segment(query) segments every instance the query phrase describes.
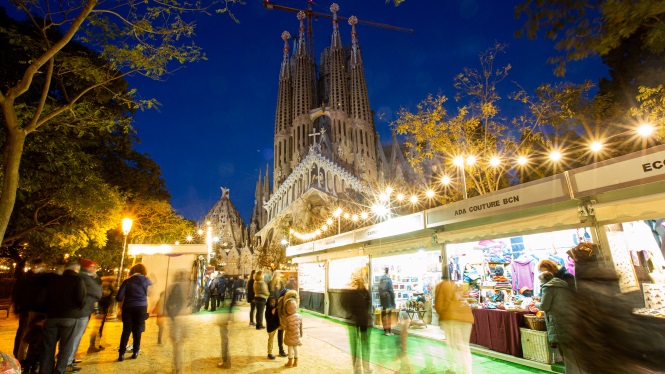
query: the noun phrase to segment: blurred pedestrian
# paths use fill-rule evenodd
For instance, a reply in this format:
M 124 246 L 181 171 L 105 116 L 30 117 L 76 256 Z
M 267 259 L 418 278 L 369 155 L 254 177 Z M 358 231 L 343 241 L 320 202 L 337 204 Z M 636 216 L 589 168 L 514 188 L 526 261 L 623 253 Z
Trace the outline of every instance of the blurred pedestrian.
M 229 330 L 231 325 L 234 320 L 235 306 L 235 301 L 232 299 L 228 308 L 222 308 L 219 314 L 217 322 L 220 328 L 221 348 L 220 357 L 220 361 L 217 365 L 218 368 L 231 368 L 231 360 L 229 336 Z
M 226 290 L 226 280 L 223 273 L 220 271 L 217 276 L 214 280 L 214 283 L 211 289 L 211 294 L 213 297 L 213 303 L 211 311 L 216 311 L 216 309 L 224 306 Z
M 72 261 L 65 266 L 62 275 L 55 275 L 48 277 L 46 291 L 46 307 L 47 319 L 44 324 L 44 351 L 40 365 L 40 373 L 49 374 L 54 372 L 59 374 L 64 373 L 69 365 L 75 342 L 74 333 L 79 322 L 80 311 L 84 306 L 86 295 L 85 284 L 79 275 L 80 265 L 77 261 Z M 54 358 L 57 343 L 58 347 L 57 361 Z
M 577 354 L 576 358 L 581 372 L 590 373 L 639 374 L 665 373 L 665 339 L 660 318 L 633 315 L 633 300 L 626 294 L 620 291 L 619 282 L 620 278 L 615 270 L 577 262 L 575 267 L 577 288 L 574 299 L 576 313 L 572 326 L 572 334 L 573 338 L 569 344 L 570 349 Z
M 118 361 L 123 361 L 130 334 L 133 336 L 133 350 L 132 359 L 136 359 L 139 355 L 141 343 L 141 335 L 145 328 L 145 321 L 147 318 L 147 313 L 148 299 L 147 301 L 148 288 L 152 283 L 147 277 L 147 271 L 146 266 L 140 263 L 133 266 L 130 270 L 130 275 L 128 279 L 124 280 L 119 289 L 116 299 L 119 302 L 123 302 L 122 307 L 122 319 L 123 327 L 120 341 Z
M 204 301 L 203 299 L 204 309 L 206 311 L 210 308 L 211 294 L 211 286 L 214 281 L 214 279 L 210 277 L 212 276 L 207 274 L 204 277 L 204 282 L 203 280 L 204 288 Z M 213 303 L 215 302 L 213 299 Z
M 265 327 L 263 324 L 263 316 L 267 300 L 270 295 L 268 287 L 264 279 L 264 274 L 262 270 L 260 270 L 255 273 L 255 281 L 253 285 L 255 298 L 256 310 L 256 330 L 265 329 Z
M 101 282 L 102 296 L 98 302 L 98 311 L 97 309 L 98 316 L 94 318 L 94 329 L 90 336 L 90 344 L 88 349 L 88 353 L 94 353 L 105 349 L 102 343 L 103 331 L 108 314 L 112 304 L 113 304 L 114 290 L 113 285 L 115 281 L 115 276 L 107 276 L 99 278 Z
M 28 345 L 22 343 L 25 336 L 31 327 L 31 321 L 38 320 L 43 320 L 45 317 L 45 277 L 44 273 L 45 269 L 45 265 L 41 259 L 34 259 L 30 265 L 30 270 L 17 279 L 12 290 L 13 311 L 18 315 L 19 321 L 18 328 L 15 336 L 13 352 L 14 357 L 20 361 L 25 359 L 27 352 Z
M 192 305 L 190 297 L 192 286 L 189 276 L 186 271 L 178 271 L 175 275 L 173 281 L 169 286 L 167 293 L 165 304 L 165 311 L 171 321 L 171 337 L 173 341 L 173 351 L 174 373 L 179 374 L 184 373 L 185 369 L 184 353 L 186 342 L 190 334 L 190 330 L 187 321 L 187 316 L 191 315 L 191 309 Z
M 82 258 L 79 260 L 80 266 L 79 276 L 85 285 L 86 291 L 86 296 L 84 301 L 84 305 L 78 315 L 78 319 L 77 326 L 74 332 L 74 348 L 71 354 L 69 364 L 75 366 L 75 355 L 78 349 L 81 339 L 85 332 L 90 320 L 90 318 L 99 300 L 102 296 L 102 290 L 101 285 L 97 278 L 97 263 L 92 260 L 86 258 Z
M 234 296 L 236 303 L 240 301 L 242 299 L 245 283 L 242 275 L 239 275 L 234 282 L 233 287 L 234 292 Z
M 541 303 L 536 303 L 536 307 L 545 312 L 545 319 L 547 330 L 548 342 L 558 348 L 563 357 L 567 374 L 576 374 L 581 372 L 577 363 L 576 356 L 580 354 L 572 350 L 569 344 L 572 342 L 573 338 L 571 331 L 574 318 L 575 318 L 575 308 L 572 291 L 564 280 L 554 277 L 554 274 L 548 271 L 540 272 L 539 279 L 541 283 Z
M 453 372 L 457 373 L 472 374 L 472 358 L 469 344 L 472 326 L 474 319 L 470 308 L 463 299 L 460 287 L 452 281 L 443 280 L 436 286 L 434 304 L 435 302 L 435 309 L 439 317 L 439 322 L 441 329 L 445 331 L 447 362 Z
M 250 304 L 250 319 L 249 326 L 255 326 L 255 312 L 256 306 L 254 298 L 255 297 L 254 292 L 253 285 L 255 281 L 254 280 L 255 270 L 252 270 L 246 286 L 246 290 L 247 294 L 246 296 L 247 300 Z
M 384 333 L 384 335 L 390 336 L 393 335 L 391 327 L 392 319 L 392 309 L 395 309 L 395 298 L 392 280 L 389 274 L 389 268 L 386 267 L 383 274 L 380 279 L 379 284 L 379 291 L 380 303 L 382 308 L 381 317 Z
M 164 322 L 165 316 L 164 318 L 165 310 L 165 303 L 166 295 L 165 291 L 161 291 L 158 301 L 153 310 L 153 312 L 156 316 L 156 324 L 158 327 L 158 337 L 157 344 L 161 346 L 162 342 L 165 320 Z
M 354 289 L 352 293 L 347 295 L 343 298 L 344 302 L 344 308 L 351 316 L 352 323 L 348 325 L 348 333 L 350 349 L 352 357 L 354 369 L 354 373 L 358 374 L 363 373 L 367 374 L 371 372 L 370 367 L 370 334 L 373 321 L 372 305 L 371 296 L 363 279 L 359 277 L 355 279 L 353 283 Z
M 288 348 L 288 360 L 285 366 L 288 367 L 297 367 L 298 363 L 298 348 L 302 343 L 303 330 L 302 321 L 302 317 L 297 313 L 299 305 L 296 297 L 290 297 L 290 294 L 296 294 L 296 291 L 288 291 L 285 295 L 285 303 L 284 307 L 286 312 L 285 324 L 284 342 Z
M 272 275 L 269 286 L 270 295 L 276 299 L 278 298 L 281 290 L 285 288 L 286 281 L 284 276 L 280 270 L 275 270 Z

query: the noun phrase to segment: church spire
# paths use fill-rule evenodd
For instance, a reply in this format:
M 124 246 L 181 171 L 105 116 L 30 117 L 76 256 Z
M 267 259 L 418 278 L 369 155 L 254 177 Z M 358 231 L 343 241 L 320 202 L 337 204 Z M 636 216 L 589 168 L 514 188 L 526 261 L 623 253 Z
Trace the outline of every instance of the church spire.
M 298 14 L 298 18 L 300 22 L 298 47 L 295 56 L 293 80 L 293 97 L 292 106 L 293 124 L 289 132 L 289 137 L 286 150 L 290 167 L 283 172 L 283 177 L 288 176 L 293 169 L 307 152 L 308 148 L 308 138 L 307 134 L 311 133 L 312 127 L 312 122 L 309 118 L 309 112 L 312 108 L 313 96 L 311 57 L 308 52 L 305 37 L 305 29 L 304 20 L 306 16 L 301 10 Z M 281 177 L 277 174 L 273 176 L 277 180 Z M 276 182 L 272 188 L 278 188 Z
M 274 175 L 290 172 L 289 160 L 290 156 L 287 151 L 291 126 L 293 120 L 293 116 L 292 112 L 293 108 L 293 96 L 291 75 L 291 71 L 289 61 L 289 46 L 288 41 L 291 35 L 285 30 L 281 36 L 284 41 L 283 54 L 283 58 L 280 72 L 278 94 L 275 121 L 274 146 Z M 268 175 L 268 168 L 265 173 Z M 276 180 L 276 185 L 280 182 Z
M 342 46 L 341 41 L 341 37 L 339 31 L 339 25 L 337 16 L 337 12 L 339 8 L 338 4 L 334 3 L 330 6 L 330 10 L 333 14 L 332 20 L 333 24 L 332 45 L 333 48 L 341 48 Z
M 356 25 L 358 20 L 355 16 L 351 16 L 348 21 L 352 28 L 352 45 L 350 69 L 351 80 L 350 84 L 351 96 L 351 111 L 350 116 L 363 121 L 367 124 L 371 124 L 372 120 L 372 116 L 369 103 L 366 80 L 364 74 L 364 70 L 356 29 Z M 374 143 L 372 138 L 366 145 Z M 373 132 L 369 126 L 366 130 Z

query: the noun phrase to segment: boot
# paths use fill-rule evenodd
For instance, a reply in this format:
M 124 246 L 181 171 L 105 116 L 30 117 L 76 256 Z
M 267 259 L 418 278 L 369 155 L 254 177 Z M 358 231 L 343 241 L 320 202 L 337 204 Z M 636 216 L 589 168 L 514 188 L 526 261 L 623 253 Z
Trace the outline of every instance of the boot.
M 286 362 L 285 367 L 292 367 L 293 365 L 293 360 L 290 358 L 289 357 L 287 364 Z
M 294 358 L 294 360 L 292 366 L 293 367 L 297 367 L 298 365 L 298 358 Z
M 124 352 L 120 352 L 119 354 L 118 361 L 120 362 L 124 361 Z
M 132 359 L 136 359 L 138 357 L 139 353 L 139 351 L 135 351 L 137 350 L 133 351 L 133 353 L 131 357 Z

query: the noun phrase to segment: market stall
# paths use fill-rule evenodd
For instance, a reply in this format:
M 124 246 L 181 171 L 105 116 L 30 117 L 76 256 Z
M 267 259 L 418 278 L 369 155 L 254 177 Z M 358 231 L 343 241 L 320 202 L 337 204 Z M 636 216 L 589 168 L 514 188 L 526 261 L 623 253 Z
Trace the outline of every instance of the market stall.
M 298 275 L 300 302 L 300 307 L 309 310 L 324 314 L 325 308 L 325 262 L 315 262 L 313 263 L 303 263 L 298 265 Z
M 353 289 L 352 283 L 354 279 L 360 278 L 368 285 L 368 273 L 369 256 L 358 256 L 353 257 L 331 260 L 329 261 L 328 270 L 328 299 L 329 303 L 328 310 L 328 315 L 334 317 L 345 319 L 351 319 L 352 315 L 343 306 L 344 304 L 343 299 L 350 294 Z
M 424 326 L 438 322 L 433 318 L 432 307 L 432 296 L 435 286 L 441 279 L 442 272 L 440 258 L 441 254 L 440 245 L 436 249 L 427 251 L 423 249 L 410 253 L 391 255 L 371 258 L 372 280 L 372 303 L 375 310 L 380 308 L 379 291 L 380 278 L 388 268 L 394 289 L 396 310 L 401 312 L 401 319 L 407 318 L 411 326 Z

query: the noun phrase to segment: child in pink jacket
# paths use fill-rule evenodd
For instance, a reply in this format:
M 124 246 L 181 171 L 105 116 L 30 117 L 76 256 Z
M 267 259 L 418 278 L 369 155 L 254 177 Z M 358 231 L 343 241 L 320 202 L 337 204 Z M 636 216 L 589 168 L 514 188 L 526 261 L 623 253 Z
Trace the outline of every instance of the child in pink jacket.
M 284 338 L 284 343 L 288 348 L 288 362 L 284 365 L 287 367 L 296 367 L 298 363 L 298 346 L 302 345 L 301 336 L 302 338 L 302 317 L 297 312 L 298 307 L 296 299 L 292 298 L 286 301 L 285 309 L 287 315 L 284 322 L 285 327 Z

